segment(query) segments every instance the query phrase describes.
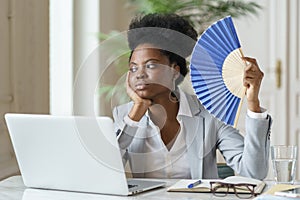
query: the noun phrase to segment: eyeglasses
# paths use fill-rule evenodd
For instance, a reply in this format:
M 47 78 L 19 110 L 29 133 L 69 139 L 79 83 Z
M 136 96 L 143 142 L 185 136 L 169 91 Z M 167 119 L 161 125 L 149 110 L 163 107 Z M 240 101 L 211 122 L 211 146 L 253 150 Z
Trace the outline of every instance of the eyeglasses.
M 213 195 L 220 197 L 224 197 L 225 196 L 229 193 L 235 193 L 236 196 L 241 199 L 248 199 L 253 197 L 257 195 L 254 190 L 256 186 L 255 184 L 242 183 L 236 184 L 227 183 L 215 181 L 211 181 L 210 184 L 210 189 Z

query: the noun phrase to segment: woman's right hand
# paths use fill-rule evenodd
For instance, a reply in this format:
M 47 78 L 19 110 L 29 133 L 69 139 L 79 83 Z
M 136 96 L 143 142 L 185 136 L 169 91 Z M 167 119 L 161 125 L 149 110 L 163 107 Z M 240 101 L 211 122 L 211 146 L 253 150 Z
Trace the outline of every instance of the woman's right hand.
M 140 120 L 144 115 L 149 107 L 152 105 L 152 101 L 149 99 L 144 99 L 139 96 L 132 88 L 130 85 L 129 80 L 130 76 L 130 72 L 127 73 L 126 82 L 126 89 L 127 93 L 131 99 L 134 103 L 134 104 L 131 110 L 128 115 L 130 119 L 131 119 L 134 121 L 140 121 Z

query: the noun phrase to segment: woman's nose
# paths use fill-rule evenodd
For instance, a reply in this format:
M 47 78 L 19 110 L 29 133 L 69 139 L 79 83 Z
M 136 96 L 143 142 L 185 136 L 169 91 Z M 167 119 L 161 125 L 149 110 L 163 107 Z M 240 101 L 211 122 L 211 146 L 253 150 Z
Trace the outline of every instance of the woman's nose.
M 146 72 L 144 68 L 145 67 L 141 67 L 141 69 L 139 69 L 136 77 L 138 78 L 136 79 L 142 79 L 146 77 L 147 75 L 146 76 Z

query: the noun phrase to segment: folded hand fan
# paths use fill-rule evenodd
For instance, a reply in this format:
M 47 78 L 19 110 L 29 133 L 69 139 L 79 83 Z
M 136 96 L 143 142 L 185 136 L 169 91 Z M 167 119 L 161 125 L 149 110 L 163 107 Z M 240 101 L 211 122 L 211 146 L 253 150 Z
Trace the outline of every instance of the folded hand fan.
M 246 64 L 244 60 L 242 60 L 243 55 L 241 50 L 241 46 L 236 33 L 231 17 L 228 16 L 212 24 L 199 38 L 195 46 L 191 57 L 190 70 L 191 81 L 195 92 L 200 101 L 209 112 L 227 124 L 236 126 L 239 112 L 246 89 L 243 85 L 243 75 Z

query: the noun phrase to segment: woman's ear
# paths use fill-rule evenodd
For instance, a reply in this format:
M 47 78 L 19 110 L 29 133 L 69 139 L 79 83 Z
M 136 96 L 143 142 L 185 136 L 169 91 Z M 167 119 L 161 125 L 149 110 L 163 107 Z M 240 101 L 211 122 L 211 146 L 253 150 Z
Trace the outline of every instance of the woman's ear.
M 174 70 L 174 79 L 176 80 L 180 75 L 180 66 L 176 64 L 173 64 L 172 67 Z

